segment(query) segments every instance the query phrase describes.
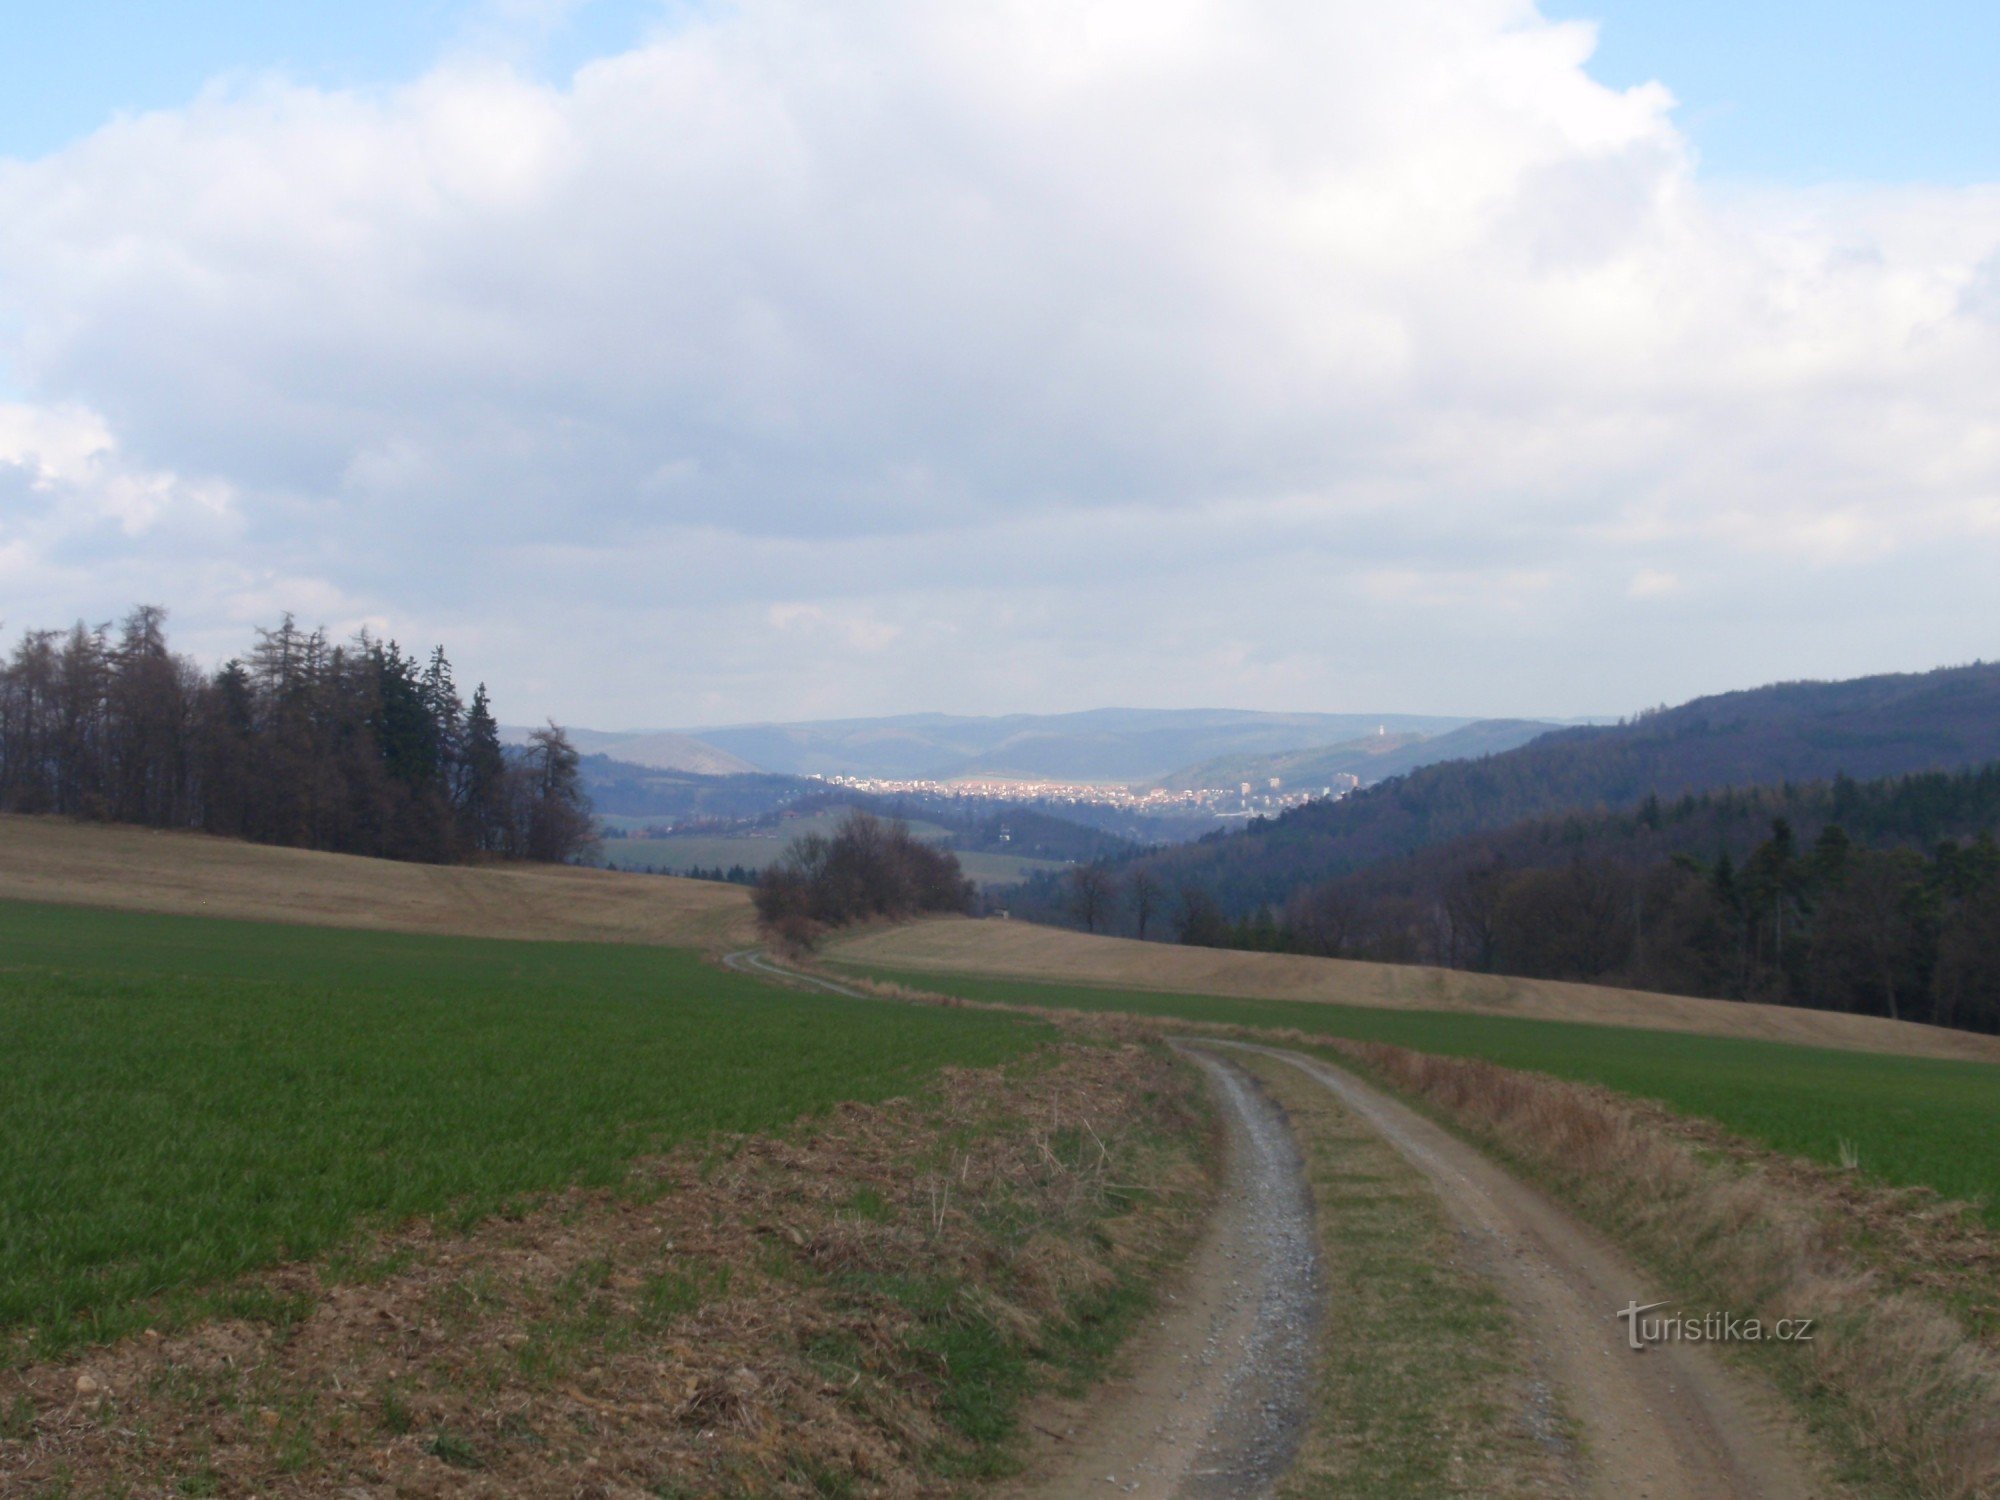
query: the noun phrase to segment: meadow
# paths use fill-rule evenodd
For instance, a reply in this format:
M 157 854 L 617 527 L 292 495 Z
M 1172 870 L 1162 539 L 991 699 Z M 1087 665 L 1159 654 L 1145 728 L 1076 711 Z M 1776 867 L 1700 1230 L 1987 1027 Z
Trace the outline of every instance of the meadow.
M 620 1184 L 632 1158 L 716 1133 L 773 1130 L 844 1100 L 873 1100 L 911 1091 L 943 1064 L 988 1065 L 1019 1055 L 1049 1033 L 1013 1018 L 804 996 L 706 965 L 690 952 L 649 946 L 443 937 L 115 912 L 4 900 L 0 925 L 0 1330 L 33 1330 L 22 1351 L 38 1355 L 139 1328 L 161 1312 L 154 1299 L 184 1295 L 274 1263 L 340 1248 L 366 1227 L 442 1212 L 463 1223 L 565 1183 Z
M 843 814 L 829 813 L 787 821 L 768 831 L 730 835 L 676 834 L 659 837 L 632 836 L 602 840 L 599 857 L 608 868 L 624 870 L 655 870 L 679 873 L 695 867 L 705 870 L 738 866 L 755 871 L 777 861 L 796 839 L 812 832 L 831 837 Z M 1064 868 L 1060 862 L 999 853 L 955 851 L 965 876 L 988 888 L 1020 883 L 1033 873 Z M 939 844 L 952 837 L 950 829 L 914 820 L 907 825 L 915 837 Z
M 1474 1057 L 1652 1099 L 1774 1149 L 1833 1165 L 1853 1151 L 1863 1171 L 1896 1186 L 1925 1186 L 1978 1204 L 1987 1222 L 2000 1226 L 2000 1067 L 1985 1063 L 1820 1048 L 1751 1039 L 1442 1011 L 1366 1007 L 1314 1001 L 1256 1000 L 970 977 L 877 966 L 842 965 L 874 978 L 983 1002 L 1136 1014 L 1298 1031 L 1330 1037 L 1382 1042 L 1440 1055 Z

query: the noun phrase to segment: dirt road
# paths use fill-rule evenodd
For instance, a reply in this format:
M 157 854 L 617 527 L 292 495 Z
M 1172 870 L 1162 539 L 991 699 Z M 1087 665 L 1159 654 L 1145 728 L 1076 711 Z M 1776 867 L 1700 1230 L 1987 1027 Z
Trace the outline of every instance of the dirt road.
M 1632 1351 L 1618 1309 L 1661 1301 L 1657 1286 L 1602 1237 L 1442 1127 L 1341 1069 L 1285 1048 L 1204 1039 L 1174 1043 L 1207 1071 L 1230 1132 L 1227 1187 L 1209 1230 L 1165 1311 L 1120 1359 L 1129 1375 L 1110 1382 L 1081 1408 L 1043 1413 L 1036 1424 L 1054 1437 L 1024 1476 L 1004 1491 L 1013 1500 L 1124 1493 L 1173 1500 L 1264 1495 L 1290 1462 L 1310 1410 L 1313 1337 L 1323 1294 L 1311 1205 L 1299 1155 L 1282 1113 L 1228 1055 L 1255 1052 L 1301 1070 L 1386 1141 L 1428 1180 L 1480 1266 L 1515 1309 L 1538 1371 L 1580 1427 L 1579 1469 L 1591 1493 L 1627 1500 L 1794 1500 L 1842 1493 L 1821 1474 L 1791 1418 L 1768 1396 L 1698 1345 L 1670 1344 Z M 752 972 L 803 979 L 756 953 L 730 957 Z
M 1773 1402 L 1699 1346 L 1666 1344 L 1634 1352 L 1616 1310 L 1661 1300 L 1658 1290 L 1617 1251 L 1559 1207 L 1433 1122 L 1340 1069 L 1294 1052 L 1242 1043 L 1211 1044 L 1261 1053 L 1300 1069 L 1332 1093 L 1426 1176 L 1521 1319 L 1535 1360 L 1582 1428 L 1584 1469 L 1595 1494 L 1651 1500 L 1725 1500 L 1731 1497 L 1789 1500 L 1838 1492 L 1814 1472 L 1803 1442 Z
M 788 967 L 773 960 L 761 949 L 743 949 L 726 953 L 721 960 L 725 966 L 738 972 L 827 993 L 858 999 L 880 998 L 821 976 Z
M 1126 1375 L 1106 1383 L 1082 1407 L 1050 1407 L 1035 1414 L 1034 1425 L 1055 1437 L 1027 1472 L 1002 1492 L 1012 1500 L 1058 1500 L 1087 1495 L 1135 1495 L 1151 1500 L 1224 1500 L 1265 1494 L 1291 1464 L 1309 1409 L 1321 1286 L 1311 1203 L 1298 1154 L 1282 1113 L 1239 1067 L 1205 1049 L 1184 1049 L 1208 1074 L 1227 1129 L 1227 1184 L 1199 1248 L 1153 1322 L 1119 1358 Z

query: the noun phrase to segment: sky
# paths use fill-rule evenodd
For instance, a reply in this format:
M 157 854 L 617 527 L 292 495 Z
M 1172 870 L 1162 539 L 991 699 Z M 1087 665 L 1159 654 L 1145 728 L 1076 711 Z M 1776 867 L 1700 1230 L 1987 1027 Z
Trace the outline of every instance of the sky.
M 1994 655 L 2000 534 L 2000 104 L 1977 70 L 2000 49 L 1992 7 L 1479 0 L 853 0 L 523 1 L 0 7 L 0 626 L 6 633 L 166 604 L 178 644 L 212 665 L 279 616 L 448 647 L 463 681 L 487 680 L 505 717 L 618 727 L 923 711 L 1061 711 L 1109 704 L 1568 716 L 1611 713 L 1772 680 L 1916 669 Z

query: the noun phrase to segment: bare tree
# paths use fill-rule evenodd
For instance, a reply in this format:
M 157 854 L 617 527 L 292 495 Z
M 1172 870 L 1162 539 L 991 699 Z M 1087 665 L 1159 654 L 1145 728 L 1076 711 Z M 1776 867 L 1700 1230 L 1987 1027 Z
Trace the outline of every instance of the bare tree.
M 588 800 L 582 792 L 579 771 L 580 758 L 561 727 L 550 721 L 530 734 L 526 764 L 531 786 L 525 847 L 529 859 L 550 862 L 565 862 L 584 852 L 592 843 L 593 829 Z
M 1142 865 L 1133 871 L 1126 885 L 1136 923 L 1137 935 L 1142 941 L 1146 939 L 1151 918 L 1157 913 L 1164 895 L 1164 889 L 1149 869 Z
M 968 911 L 976 894 L 953 853 L 921 842 L 900 822 L 886 822 L 859 808 L 849 812 L 831 838 L 815 833 L 800 837 L 759 880 L 755 901 L 764 926 L 789 945 L 807 948 L 821 931 L 874 917 L 904 918 L 922 911 Z
M 1108 920 L 1117 897 L 1117 881 L 1109 870 L 1099 865 L 1090 864 L 1073 867 L 1067 876 L 1069 908 L 1072 914 L 1087 932 L 1096 933 L 1100 924 Z
M 1494 926 L 1495 914 L 1505 882 L 1505 871 L 1496 863 L 1456 872 L 1446 880 L 1440 897 L 1446 923 L 1443 962 L 1483 972 L 1493 969 L 1496 947 Z
M 1286 907 L 1286 924 L 1309 952 L 1324 957 L 1353 956 L 1358 945 L 1361 926 L 1361 914 L 1350 892 L 1336 882 L 1311 888 L 1294 898 Z

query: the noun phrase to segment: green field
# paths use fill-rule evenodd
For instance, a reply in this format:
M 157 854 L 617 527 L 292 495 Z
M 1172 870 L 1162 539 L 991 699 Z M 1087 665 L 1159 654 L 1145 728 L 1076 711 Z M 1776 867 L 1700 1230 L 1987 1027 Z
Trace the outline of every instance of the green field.
M 779 859 L 796 839 L 812 832 L 831 837 L 845 814 L 830 813 L 787 821 L 770 831 L 732 835 L 677 834 L 656 838 L 632 837 L 602 840 L 601 862 L 615 869 L 650 869 L 672 873 L 739 866 L 757 871 Z M 967 877 L 986 888 L 1019 883 L 1034 872 L 1064 868 L 1060 862 L 1002 854 L 957 851 L 956 855 Z M 951 837 L 950 830 L 935 824 L 912 822 L 906 824 L 916 838 L 936 844 Z
M 617 1183 L 632 1157 L 714 1132 L 770 1130 L 839 1101 L 904 1093 L 943 1063 L 994 1064 L 1033 1046 L 1047 1030 L 1005 1018 L 800 995 L 707 966 L 687 952 L 637 946 L 456 939 L 130 914 L 0 901 L 0 1330 L 33 1325 L 40 1353 L 130 1330 L 149 1316 L 140 1300 L 221 1282 L 244 1271 L 334 1248 L 361 1226 L 446 1210 L 466 1220 L 522 1195 L 572 1182 Z
M 1044 984 L 854 966 L 857 972 L 974 1000 L 1095 1011 L 1115 1011 L 1303 1031 L 1327 1036 L 1385 1042 L 1437 1054 L 1468 1056 L 1608 1087 L 1716 1121 L 1735 1133 L 1779 1150 L 1828 1163 L 1838 1162 L 1843 1141 L 1858 1151 L 1861 1169 L 1895 1185 L 1921 1185 L 1980 1204 L 1988 1223 L 2000 1224 L 2000 1068 L 1985 1064 L 1804 1047 L 1763 1041 L 1438 1011 L 1407 1011 L 1303 1001 L 1257 1000 Z

